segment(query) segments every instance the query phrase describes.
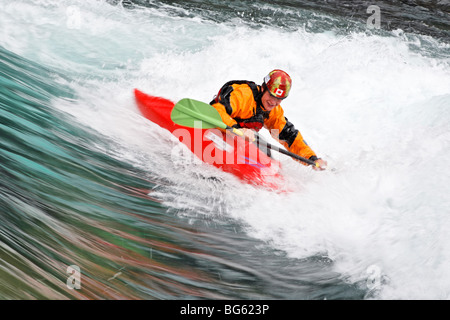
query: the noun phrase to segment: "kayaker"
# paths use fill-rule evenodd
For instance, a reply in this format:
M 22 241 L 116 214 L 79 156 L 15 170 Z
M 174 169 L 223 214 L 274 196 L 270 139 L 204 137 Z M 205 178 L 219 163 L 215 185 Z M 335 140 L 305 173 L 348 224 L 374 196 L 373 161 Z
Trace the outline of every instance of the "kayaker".
M 210 103 L 219 113 L 224 123 L 231 127 L 239 128 L 243 131 L 246 138 L 254 141 L 255 131 L 259 131 L 263 126 L 270 131 L 273 137 L 277 139 L 287 150 L 300 156 L 311 160 L 315 162 L 317 166 L 312 166 L 316 170 L 325 170 L 327 165 L 326 161 L 318 157 L 315 153 L 307 144 L 304 140 L 301 134 L 288 119 L 284 116 L 284 112 L 280 104 L 288 95 L 291 88 L 292 81 L 289 75 L 285 72 L 276 68 L 268 74 L 264 79 L 262 85 L 258 85 L 251 81 L 230 81 L 223 85 L 218 93 Z

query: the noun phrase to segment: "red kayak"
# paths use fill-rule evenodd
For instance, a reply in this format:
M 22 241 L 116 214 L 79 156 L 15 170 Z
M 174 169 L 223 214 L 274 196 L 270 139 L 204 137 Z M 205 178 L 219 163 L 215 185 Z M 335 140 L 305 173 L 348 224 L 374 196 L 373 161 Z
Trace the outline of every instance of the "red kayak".
M 276 190 L 280 189 L 283 183 L 283 179 L 279 172 L 281 167 L 280 162 L 271 157 L 255 145 L 228 131 L 209 126 L 203 127 L 201 121 L 195 122 L 191 124 L 174 116 L 174 108 L 178 105 L 170 100 L 164 98 L 148 95 L 135 88 L 135 96 L 138 108 L 144 117 L 164 128 L 168 130 L 193 152 L 201 160 L 222 170 L 233 174 L 244 181 L 252 184 L 259 185 Z M 185 110 L 187 118 L 195 116 L 195 112 L 190 110 Z M 212 112 L 216 112 L 214 108 L 208 105 L 206 108 L 213 108 Z

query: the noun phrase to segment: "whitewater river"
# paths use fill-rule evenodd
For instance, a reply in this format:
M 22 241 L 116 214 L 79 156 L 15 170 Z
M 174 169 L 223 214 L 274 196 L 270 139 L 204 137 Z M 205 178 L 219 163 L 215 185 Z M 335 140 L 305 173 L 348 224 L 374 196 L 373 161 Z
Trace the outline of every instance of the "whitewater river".
M 0 299 L 275 299 L 279 300 L 396 299 L 450 299 L 450 165 L 450 63 L 449 8 L 445 1 L 429 6 L 419 1 L 395 6 L 383 1 L 367 12 L 371 2 L 359 1 L 351 8 L 330 0 L 328 6 L 306 1 L 172 1 L 0 0 Z M 316 153 L 328 161 L 329 171 L 317 172 L 277 153 L 289 192 L 279 193 L 241 182 L 235 177 L 205 164 L 181 162 L 173 151 L 179 144 L 169 133 L 141 116 L 134 101 L 133 88 L 176 101 L 186 97 L 208 102 L 227 80 L 243 79 L 261 83 L 264 76 L 275 67 L 288 71 L 294 81 L 291 95 L 282 103 L 285 113 Z

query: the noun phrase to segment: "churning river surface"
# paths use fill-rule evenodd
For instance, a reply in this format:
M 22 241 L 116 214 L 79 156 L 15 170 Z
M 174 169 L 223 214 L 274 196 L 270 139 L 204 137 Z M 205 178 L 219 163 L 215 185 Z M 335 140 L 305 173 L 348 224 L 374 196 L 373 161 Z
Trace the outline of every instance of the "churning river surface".
M 450 1 L 200 1 L 0 0 L 0 299 L 378 299 L 450 299 L 450 165 Z M 225 81 L 242 78 L 260 83 L 266 74 L 277 67 L 289 72 L 293 80 L 291 95 L 282 103 L 286 115 L 318 154 L 329 162 L 329 170 L 319 173 L 282 155 L 278 155 L 290 192 L 279 193 L 242 182 L 235 177 L 204 164 L 175 161 L 172 150 L 179 144 L 171 134 L 141 116 L 132 95 L 134 88 L 175 101 L 187 97 L 209 102 Z M 71 270 L 80 270 L 79 282 L 70 282 Z

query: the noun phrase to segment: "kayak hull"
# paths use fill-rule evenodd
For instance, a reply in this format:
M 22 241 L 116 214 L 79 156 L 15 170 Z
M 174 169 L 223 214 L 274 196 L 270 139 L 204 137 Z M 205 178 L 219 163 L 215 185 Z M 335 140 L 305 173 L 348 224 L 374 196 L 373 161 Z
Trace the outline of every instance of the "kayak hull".
M 202 129 L 201 126 L 190 127 L 182 126 L 172 121 L 171 116 L 172 111 L 175 105 L 173 101 L 160 97 L 149 95 L 135 88 L 135 97 L 138 108 L 141 114 L 149 120 L 168 130 L 184 144 L 197 158 L 206 163 L 214 166 L 232 174 L 244 181 L 252 184 L 264 186 L 273 189 L 279 189 L 284 180 L 279 172 L 281 168 L 279 161 L 272 158 L 260 149 L 254 144 L 226 131 L 219 129 Z

